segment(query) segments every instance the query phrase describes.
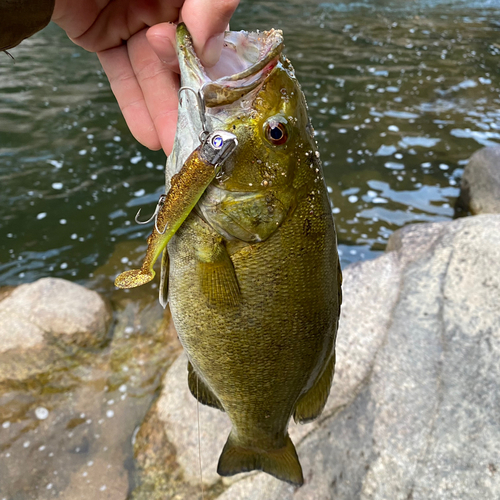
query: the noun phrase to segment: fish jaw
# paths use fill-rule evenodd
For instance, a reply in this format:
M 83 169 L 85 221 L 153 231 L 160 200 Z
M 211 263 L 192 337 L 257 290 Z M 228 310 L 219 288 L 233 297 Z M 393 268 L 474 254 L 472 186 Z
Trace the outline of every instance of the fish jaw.
M 273 30 L 255 33 L 242 31 L 238 32 L 226 31 L 220 61 L 212 68 L 205 68 L 195 53 L 192 39 L 184 23 L 180 23 L 176 33 L 177 51 L 181 75 L 181 83 L 194 89 L 203 91 L 205 102 L 208 108 L 227 105 L 239 100 L 263 81 L 268 73 L 276 65 L 283 48 L 283 39 L 281 30 Z M 238 94 L 233 93 L 237 90 Z

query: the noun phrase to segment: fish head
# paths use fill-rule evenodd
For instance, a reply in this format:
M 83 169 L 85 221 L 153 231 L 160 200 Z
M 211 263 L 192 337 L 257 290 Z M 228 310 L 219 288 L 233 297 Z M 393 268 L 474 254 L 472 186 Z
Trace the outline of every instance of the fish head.
M 219 187 L 233 192 L 277 191 L 281 191 L 292 188 L 296 180 L 297 168 L 305 154 L 316 147 L 304 97 L 290 64 L 282 54 L 276 65 L 269 73 L 247 102 L 245 107 L 233 112 L 226 120 L 227 128 L 237 136 L 239 147 L 223 170 L 226 175 L 217 180 Z
M 290 62 L 283 54 L 283 35 L 279 29 L 260 32 L 226 32 L 220 61 L 213 68 L 205 68 L 195 53 L 190 35 L 185 25 L 179 24 L 177 31 L 177 46 L 181 75 L 181 85 L 195 91 L 188 93 L 179 108 L 179 119 L 174 149 L 167 165 L 167 182 L 181 168 L 184 161 L 199 144 L 204 122 L 200 117 L 200 103 L 192 96 L 198 93 L 203 96 L 204 119 L 209 130 L 226 130 L 237 136 L 238 146 L 233 154 L 224 162 L 221 172 L 206 191 L 199 208 L 206 220 L 227 238 L 252 242 L 265 240 L 280 225 L 294 204 L 294 193 L 300 180 L 299 167 L 307 162 L 307 156 L 313 153 L 316 147 L 304 97 Z

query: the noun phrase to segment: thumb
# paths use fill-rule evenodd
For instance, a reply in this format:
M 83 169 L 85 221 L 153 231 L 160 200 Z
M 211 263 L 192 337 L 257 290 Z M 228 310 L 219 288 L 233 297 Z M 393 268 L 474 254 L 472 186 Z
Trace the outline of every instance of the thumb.
M 181 11 L 181 16 L 192 36 L 195 50 L 199 58 L 205 66 L 210 67 L 216 64 L 220 57 L 222 49 L 224 37 L 224 32 L 227 28 L 231 17 L 239 4 L 239 0 L 186 0 Z

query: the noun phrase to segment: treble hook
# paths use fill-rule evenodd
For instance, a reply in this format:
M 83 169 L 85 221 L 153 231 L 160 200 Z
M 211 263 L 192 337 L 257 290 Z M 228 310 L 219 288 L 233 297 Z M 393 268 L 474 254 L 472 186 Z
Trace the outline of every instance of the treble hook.
M 153 220 L 154 218 L 155 222 L 155 227 L 158 233 L 160 234 L 164 234 L 166 227 L 166 225 L 163 231 L 164 232 L 160 232 L 157 224 L 158 220 L 158 215 L 160 210 L 164 203 L 166 198 L 166 194 L 162 194 L 160 197 L 154 212 L 150 218 L 144 221 L 140 221 L 138 218 L 140 214 L 141 210 L 142 209 L 139 209 L 135 217 L 135 222 L 138 224 L 143 225 L 147 224 Z
M 184 86 L 179 89 L 178 94 L 180 104 L 182 105 L 182 99 L 181 95 L 182 91 L 191 91 L 195 95 L 197 102 L 202 129 L 201 133 L 199 135 L 199 140 L 203 143 L 209 133 L 207 125 L 205 109 L 206 109 L 204 97 L 202 89 L 197 91 L 191 87 Z

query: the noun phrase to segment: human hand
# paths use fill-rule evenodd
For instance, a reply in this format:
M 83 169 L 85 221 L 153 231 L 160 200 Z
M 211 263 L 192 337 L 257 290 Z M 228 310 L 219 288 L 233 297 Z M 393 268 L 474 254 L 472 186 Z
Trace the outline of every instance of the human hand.
M 175 47 L 175 23 L 183 21 L 191 33 L 196 52 L 205 66 L 213 66 L 220 57 L 223 41 L 223 34 L 240 0 L 56 0 L 52 20 L 65 30 L 72 41 L 89 51 L 97 53 L 128 126 L 136 139 L 151 150 L 163 149 L 167 155 L 171 153 L 177 121 L 177 94 L 179 86 L 178 65 Z

